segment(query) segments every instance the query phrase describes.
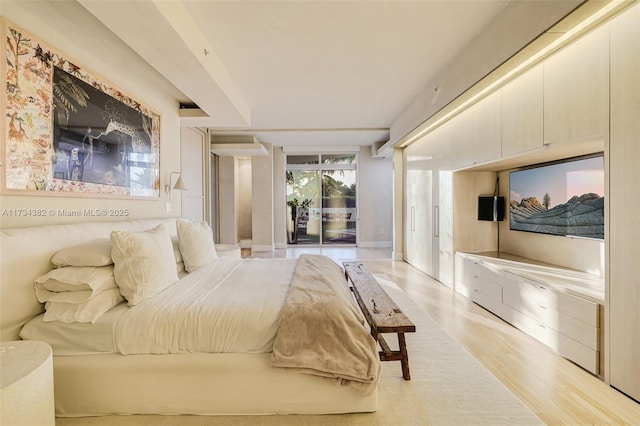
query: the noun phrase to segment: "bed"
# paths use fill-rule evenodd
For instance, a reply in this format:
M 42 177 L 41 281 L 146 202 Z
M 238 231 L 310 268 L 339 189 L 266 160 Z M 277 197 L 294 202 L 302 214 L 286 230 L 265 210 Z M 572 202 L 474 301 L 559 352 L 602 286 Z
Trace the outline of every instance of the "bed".
M 162 224 L 172 236 L 176 235 L 176 219 L 96 222 L 0 230 L 0 321 L 1 341 L 19 340 L 21 334 L 30 339 L 48 341 L 54 349 L 54 376 L 56 415 L 62 417 L 122 414 L 190 414 L 211 415 L 234 414 L 312 414 L 368 412 L 377 410 L 377 382 L 379 363 L 368 364 L 365 381 L 312 371 L 288 356 L 288 345 L 281 342 L 291 342 L 308 356 L 324 349 L 314 347 L 314 339 L 302 345 L 294 339 L 284 340 L 287 334 L 299 336 L 299 329 L 284 328 L 283 324 L 299 325 L 307 321 L 288 314 L 306 310 L 290 308 L 295 279 L 300 273 L 300 261 L 281 259 L 259 259 L 243 260 L 221 257 L 209 265 L 189 274 L 182 273 L 179 281 L 131 309 L 123 302 L 101 316 L 92 324 L 43 322 L 43 306 L 34 295 L 34 281 L 52 269 L 51 257 L 62 248 L 109 237 L 113 230 L 144 231 Z M 219 317 L 220 308 L 209 313 L 204 307 L 217 304 L 224 309 L 237 303 L 244 308 L 233 311 L 241 318 L 228 324 L 228 317 Z M 215 324 L 215 330 L 226 330 L 213 338 L 202 339 L 203 316 Z M 196 317 L 171 304 L 177 300 L 189 305 L 200 303 L 201 317 Z M 377 360 L 376 345 L 360 344 L 358 351 Z M 184 330 L 196 330 L 191 334 L 175 334 L 175 324 L 185 324 Z M 319 267 L 311 263 L 310 272 L 318 274 Z M 302 277 L 303 286 L 316 280 Z M 350 341 L 352 336 L 338 336 L 339 340 Z M 124 340 L 115 340 L 114 335 L 124 336 Z M 304 286 L 297 294 L 307 294 Z M 333 319 L 333 312 L 323 314 Z M 250 312 L 262 312 L 257 317 Z

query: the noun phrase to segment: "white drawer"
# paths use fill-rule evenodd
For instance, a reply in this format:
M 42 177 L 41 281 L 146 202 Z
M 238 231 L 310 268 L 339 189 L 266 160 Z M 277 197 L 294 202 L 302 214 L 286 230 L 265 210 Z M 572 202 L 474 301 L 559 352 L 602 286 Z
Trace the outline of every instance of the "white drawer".
M 471 300 L 496 315 L 501 317 L 502 312 L 502 304 L 501 299 L 487 294 L 480 291 L 476 289 L 473 289 L 470 296 Z
M 495 270 L 490 266 L 484 263 L 479 260 L 460 256 L 458 256 L 459 262 L 456 262 L 456 268 L 461 271 L 463 279 L 474 278 L 481 278 L 491 282 L 499 282 L 501 273 Z
M 503 293 L 503 303 L 514 309 L 563 334 L 595 350 L 599 349 L 598 348 L 599 328 L 565 315 L 552 308 L 541 305 L 530 299 L 523 298 L 517 287 L 513 286 L 505 286 Z
M 555 291 L 551 287 L 538 283 L 507 273 L 503 282 L 503 297 L 510 301 L 510 304 L 514 304 L 518 307 L 517 299 L 536 305 L 562 312 L 563 315 L 585 323 L 595 328 L 599 328 L 599 305 L 588 300 L 560 291 Z
M 474 277 L 470 284 L 475 289 L 481 292 L 486 294 L 491 297 L 496 299 L 501 302 L 502 300 L 502 287 L 498 281 L 492 281 L 479 276 L 478 277 Z
M 599 360 L 599 351 L 588 347 L 568 337 L 563 334 L 559 334 L 558 345 L 558 352 L 563 356 L 579 365 L 592 373 L 597 375 L 600 373 Z
M 472 290 L 471 286 L 467 283 L 465 282 L 461 279 L 456 279 L 455 284 L 455 290 L 459 293 L 467 297 L 470 297 Z
M 599 374 L 599 352 L 576 341 L 554 329 L 514 309 L 508 305 L 502 305 L 502 318 L 513 325 L 535 338 L 556 351 L 563 356 L 595 374 Z

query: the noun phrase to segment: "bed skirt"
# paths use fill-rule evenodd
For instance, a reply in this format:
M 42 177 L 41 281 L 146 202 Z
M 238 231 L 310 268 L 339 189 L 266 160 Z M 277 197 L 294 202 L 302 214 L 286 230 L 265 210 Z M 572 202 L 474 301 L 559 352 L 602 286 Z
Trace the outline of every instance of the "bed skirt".
M 269 354 L 210 354 L 192 353 L 188 354 L 154 355 L 124 355 L 114 354 L 54 357 L 55 397 L 56 417 L 73 417 L 130 414 L 144 414 L 247 415 L 286 414 L 329 414 L 376 411 L 378 405 L 377 390 L 366 396 L 347 386 L 343 386 L 310 376 L 268 366 Z

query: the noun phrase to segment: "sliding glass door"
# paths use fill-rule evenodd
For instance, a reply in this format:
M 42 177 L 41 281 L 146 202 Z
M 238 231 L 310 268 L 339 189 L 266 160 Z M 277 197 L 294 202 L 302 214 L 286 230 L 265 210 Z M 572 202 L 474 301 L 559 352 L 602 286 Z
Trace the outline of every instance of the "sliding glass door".
M 289 244 L 342 244 L 355 245 L 357 240 L 356 170 L 355 154 L 341 155 L 296 155 L 287 157 L 287 240 Z

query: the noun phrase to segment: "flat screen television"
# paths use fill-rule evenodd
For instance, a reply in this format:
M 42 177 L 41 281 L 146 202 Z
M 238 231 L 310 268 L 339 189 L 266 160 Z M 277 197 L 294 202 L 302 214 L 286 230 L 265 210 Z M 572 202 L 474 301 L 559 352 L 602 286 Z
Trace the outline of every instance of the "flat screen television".
M 541 164 L 510 172 L 509 181 L 510 192 L 509 211 L 509 221 L 511 230 L 563 236 L 604 239 L 604 160 L 602 154 L 572 158 L 550 163 Z

